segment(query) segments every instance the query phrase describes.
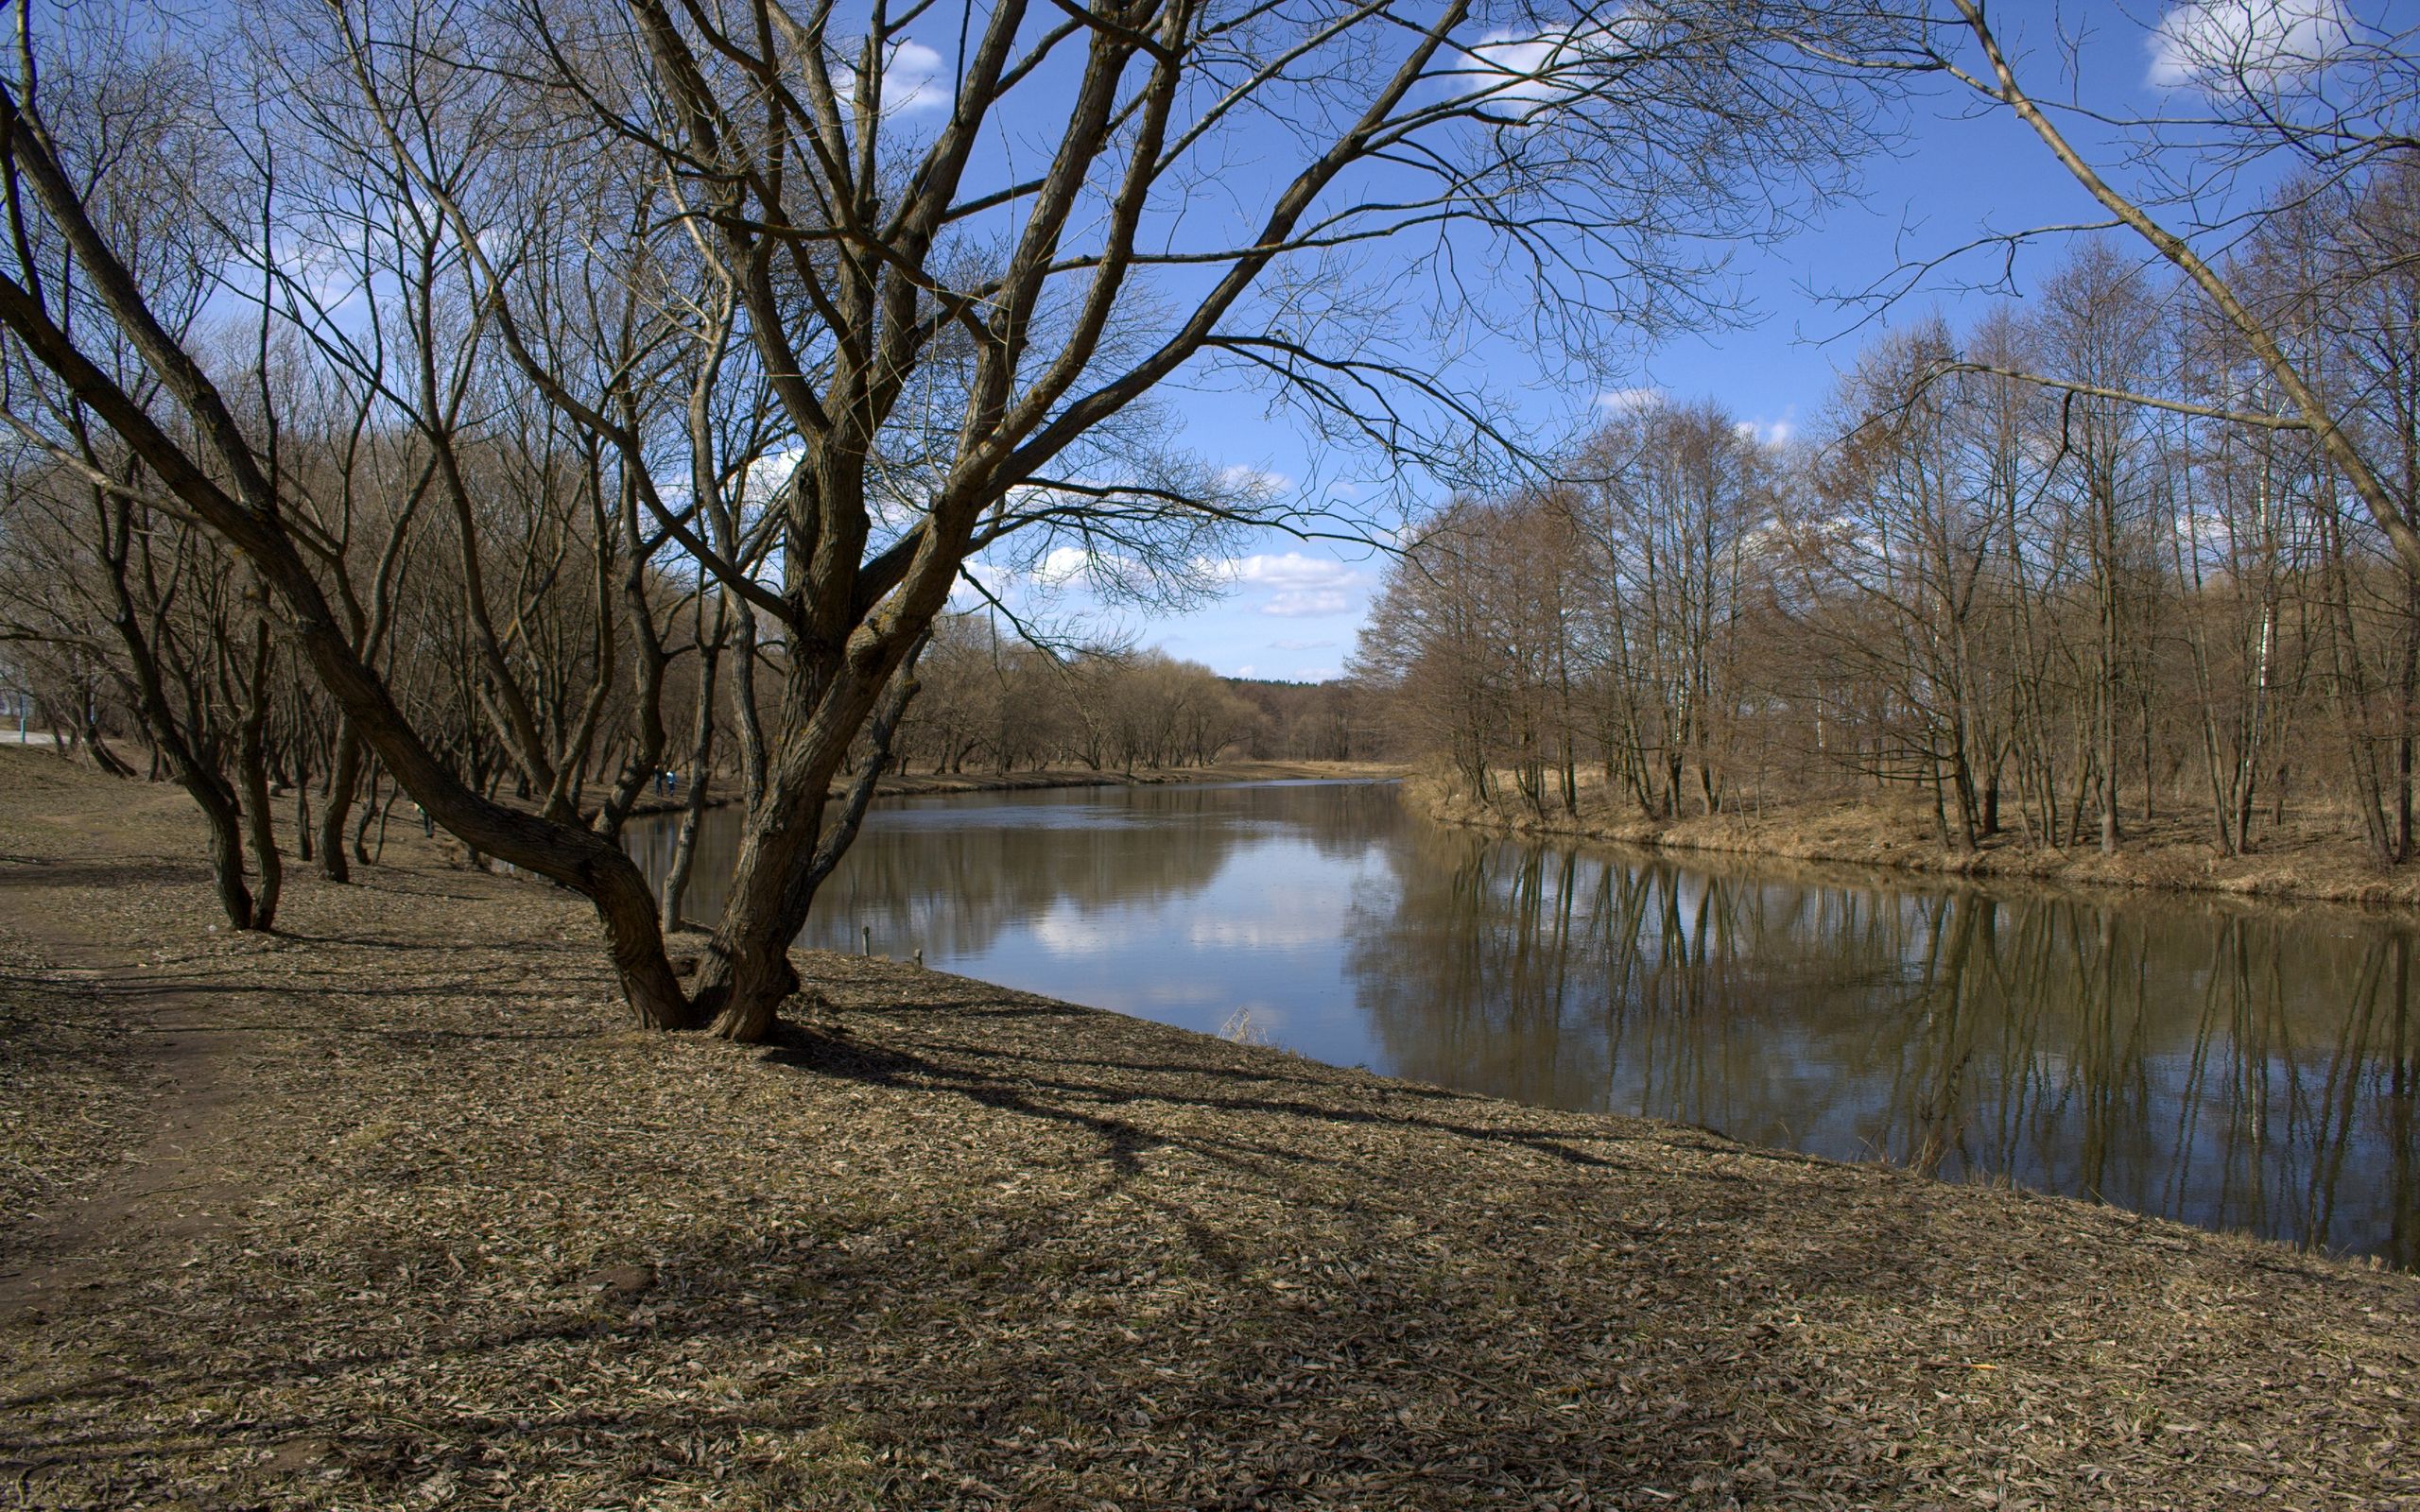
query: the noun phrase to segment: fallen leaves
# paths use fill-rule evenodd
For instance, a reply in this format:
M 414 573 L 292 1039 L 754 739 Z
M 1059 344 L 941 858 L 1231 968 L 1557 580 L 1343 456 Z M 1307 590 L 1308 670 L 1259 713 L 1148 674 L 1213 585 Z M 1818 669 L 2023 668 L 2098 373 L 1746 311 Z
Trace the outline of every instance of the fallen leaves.
M 297 882 L 285 939 L 201 939 L 206 879 L 59 885 L 47 898 L 147 974 L 140 1001 L 207 1016 L 225 1095 L 189 1138 L 241 1198 L 224 1226 L 165 1245 L 124 1227 L 36 1253 L 31 1230 L 8 1230 L 18 1260 L 97 1283 L 0 1323 L 0 1505 L 415 1508 L 2065 1506 L 2402 1505 L 2420 1498 L 2409 1383 L 2420 1360 L 2420 1281 L 2062 1202 L 1754 1151 L 1688 1129 L 1533 1109 L 1374 1077 L 873 959 L 803 954 L 801 967 L 846 1026 L 758 1051 L 625 1032 L 594 1006 L 607 986 L 578 907 L 543 889 L 458 871 L 379 869 L 354 889 Z M 31 960 L 11 970 L 81 1034 L 135 1009 Z M 4 1096 L 26 1126 L 62 1116 L 35 1053 Z M 111 1187 L 99 1169 L 59 1177 L 78 1191 Z M 140 1092 L 139 1059 L 106 1074 Z

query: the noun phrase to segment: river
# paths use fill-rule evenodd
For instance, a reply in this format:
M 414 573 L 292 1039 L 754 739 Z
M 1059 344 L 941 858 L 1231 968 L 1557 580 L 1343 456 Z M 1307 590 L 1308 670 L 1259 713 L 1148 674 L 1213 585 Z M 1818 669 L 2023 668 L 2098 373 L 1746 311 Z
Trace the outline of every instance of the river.
M 1846 1160 L 1889 1160 L 1954 1179 L 2000 1180 L 2410 1266 L 2420 1261 L 2420 1027 L 2411 1021 L 2412 922 L 2344 909 L 2260 907 L 2214 898 L 1972 886 L 1851 870 L 1670 857 L 1450 830 L 1408 816 L 1382 782 L 1288 782 L 983 793 L 882 803 L 818 902 L 802 944 L 903 956 L 921 949 L 929 967 L 1209 1032 L 1243 1033 L 1316 1058 L 1539 1105 L 1677 1120 L 1758 1143 Z M 702 835 L 689 911 L 712 919 L 735 845 L 737 813 L 723 810 Z M 632 827 L 631 851 L 659 877 L 673 831 L 662 819 Z

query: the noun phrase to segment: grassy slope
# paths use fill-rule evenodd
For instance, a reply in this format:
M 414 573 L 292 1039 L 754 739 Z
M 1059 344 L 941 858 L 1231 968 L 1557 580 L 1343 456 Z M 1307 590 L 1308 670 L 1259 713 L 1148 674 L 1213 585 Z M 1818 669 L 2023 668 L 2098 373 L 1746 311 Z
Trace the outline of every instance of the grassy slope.
M 32 1017 L 109 1017 L 112 1096 L 93 1107 L 90 1171 L 55 1174 L 46 1217 L 0 1221 L 0 1506 L 1154 1507 L 2402 1505 L 2419 1497 L 2420 1280 L 2071 1203 L 1759 1152 L 1670 1125 L 1549 1112 L 1403 1084 L 875 960 L 803 957 L 840 1020 L 763 1051 L 620 1030 L 584 911 L 559 892 L 444 867 L 417 840 L 355 889 L 299 883 L 281 938 L 212 936 L 194 829 L 175 797 L 0 756 L 0 920 L 18 936 L 0 990 Z M 62 1115 L 38 1042 L 0 1087 L 11 1154 Z M 210 1047 L 161 1094 L 154 1042 Z

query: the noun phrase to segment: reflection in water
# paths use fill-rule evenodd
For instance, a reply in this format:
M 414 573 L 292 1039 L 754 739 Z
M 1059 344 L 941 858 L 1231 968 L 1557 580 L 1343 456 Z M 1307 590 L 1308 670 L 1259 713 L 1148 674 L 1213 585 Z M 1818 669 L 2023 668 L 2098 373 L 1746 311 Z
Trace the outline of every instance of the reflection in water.
M 1314 1057 L 1539 1104 L 1677 1119 L 1764 1143 L 1841 1158 L 1890 1158 L 1948 1177 L 2005 1179 L 2219 1227 L 2420 1263 L 2413 1211 L 2420 1185 L 2409 929 L 2343 910 L 2253 911 L 2213 901 L 2093 898 L 2022 888 L 1924 890 L 1840 872 L 1701 865 L 1485 836 L 1406 820 L 1388 789 L 1368 783 L 1074 790 L 911 800 L 881 809 L 821 898 L 802 943 L 854 950 L 869 926 L 875 950 L 1032 990 L 1214 1030 L 1240 1007 L 1281 1043 Z M 701 840 L 694 907 L 717 908 L 736 823 L 728 816 Z M 660 871 L 669 827 L 632 834 L 642 863 Z

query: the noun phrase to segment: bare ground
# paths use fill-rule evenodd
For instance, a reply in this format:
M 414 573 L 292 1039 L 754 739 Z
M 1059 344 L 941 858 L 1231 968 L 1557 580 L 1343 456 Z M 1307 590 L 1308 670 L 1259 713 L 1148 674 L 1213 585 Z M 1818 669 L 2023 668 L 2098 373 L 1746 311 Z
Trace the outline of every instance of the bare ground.
M 1564 811 L 1558 797 L 1538 813 L 1516 800 L 1484 804 L 1431 773 L 1419 773 L 1405 782 L 1406 800 L 1416 812 L 1441 822 L 1661 850 L 1737 854 L 1980 878 L 2006 878 L 2069 885 L 2221 893 L 2244 898 L 2330 902 L 2390 907 L 2420 906 L 2420 866 L 2388 867 L 2369 853 L 2345 816 L 2325 809 L 2290 808 L 2282 822 L 2258 827 L 2253 852 L 2228 857 L 2212 841 L 2206 814 L 2171 807 L 2151 822 L 2130 818 L 2118 852 L 2105 856 L 2092 844 L 2063 848 L 2030 843 L 2014 828 L 1985 839 L 1971 852 L 1943 845 L 1927 799 L 1899 794 L 1795 799 L 1722 814 L 1668 819 L 1641 816 L 1634 801 L 1593 783 L 1581 789 L 1577 814 Z
M 213 936 L 195 829 L 173 793 L 88 777 L 42 753 L 0 751 L 0 1033 L 9 1201 L 0 1227 L 0 1507 L 2400 1507 L 2419 1502 L 2420 1280 L 2073 1203 L 1762 1152 L 1672 1125 L 1550 1112 L 1404 1084 L 880 961 L 803 956 L 838 1020 L 757 1051 L 620 1029 L 584 909 L 553 890 L 446 867 L 415 837 L 351 889 L 299 881 L 280 937 Z

